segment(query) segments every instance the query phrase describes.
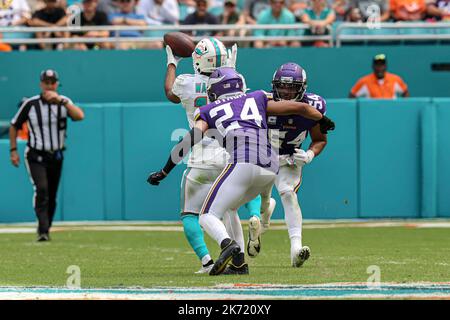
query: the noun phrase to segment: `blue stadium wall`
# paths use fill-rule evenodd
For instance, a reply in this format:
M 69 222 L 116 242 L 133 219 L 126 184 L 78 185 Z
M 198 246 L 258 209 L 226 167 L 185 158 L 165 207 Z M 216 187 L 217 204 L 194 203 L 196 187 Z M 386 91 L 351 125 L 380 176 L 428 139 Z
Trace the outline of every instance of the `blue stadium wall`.
M 330 134 L 327 149 L 310 165 L 305 167 L 303 183 L 298 194 L 305 218 L 314 219 L 341 218 L 392 218 L 450 217 L 450 116 L 450 98 L 411 98 L 395 100 L 362 100 L 328 99 L 328 113 L 337 123 L 337 130 Z M 151 187 L 146 182 L 147 174 L 163 165 L 174 142 L 182 132 L 172 135 L 174 128 L 186 128 L 185 114 L 181 107 L 172 104 L 171 103 L 83 104 L 86 114 L 85 122 L 69 123 L 66 157 L 59 195 L 58 220 L 178 220 L 180 179 L 184 166 L 180 165 L 159 187 Z M 15 168 L 9 164 L 8 140 L 0 140 L 0 222 L 33 221 L 32 198 L 32 188 L 22 161 L 20 168 Z M 274 218 L 282 218 L 281 206 L 277 206 Z M 19 149 L 22 155 L 25 146 L 22 142 Z M 83 85 L 83 79 L 79 79 L 79 85 Z M 122 81 L 135 81 L 129 78 Z
M 165 72 L 166 59 L 164 50 L 156 51 L 105 51 L 75 52 L 71 51 L 55 52 L 22 52 L 0 53 L 0 119 L 7 119 L 12 117 L 22 96 L 34 96 L 38 89 L 38 76 L 40 71 L 46 68 L 54 68 L 60 72 L 62 87 L 60 91 L 80 102 L 98 103 L 111 102 L 135 102 L 164 101 L 163 80 Z M 357 79 L 371 71 L 371 58 L 376 54 L 382 52 L 387 54 L 389 70 L 402 76 L 409 85 L 412 97 L 450 97 L 450 72 L 437 72 L 432 70 L 432 63 L 450 63 L 450 45 L 424 46 L 368 46 L 335 48 L 265 49 L 238 49 L 238 69 L 246 76 L 249 87 L 255 89 L 269 89 L 271 78 L 276 67 L 285 62 L 292 61 L 299 63 L 306 68 L 309 78 L 309 89 L 317 92 L 327 98 L 346 98 L 350 89 Z M 180 72 L 192 72 L 191 59 L 184 59 L 180 66 Z

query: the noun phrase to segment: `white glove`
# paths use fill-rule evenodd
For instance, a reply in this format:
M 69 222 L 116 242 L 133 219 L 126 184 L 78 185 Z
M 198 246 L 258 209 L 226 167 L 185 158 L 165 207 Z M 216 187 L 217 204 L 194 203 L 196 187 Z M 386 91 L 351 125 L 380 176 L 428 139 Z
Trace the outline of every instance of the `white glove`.
M 295 154 L 294 152 L 293 157 L 294 159 L 296 164 L 300 166 L 303 166 L 312 162 L 312 161 L 315 156 L 314 152 L 311 150 L 307 150 L 305 153 L 305 151 L 301 149 L 295 148 Z
M 226 65 L 235 69 L 236 68 L 237 52 L 237 44 L 233 44 L 231 51 L 229 48 L 227 51 L 227 57 L 228 55 L 227 63 Z
M 178 57 L 174 55 L 171 48 L 167 44 L 166 48 L 167 58 L 167 66 L 169 66 L 171 64 L 175 65 L 176 68 L 178 63 L 182 58 L 180 57 Z

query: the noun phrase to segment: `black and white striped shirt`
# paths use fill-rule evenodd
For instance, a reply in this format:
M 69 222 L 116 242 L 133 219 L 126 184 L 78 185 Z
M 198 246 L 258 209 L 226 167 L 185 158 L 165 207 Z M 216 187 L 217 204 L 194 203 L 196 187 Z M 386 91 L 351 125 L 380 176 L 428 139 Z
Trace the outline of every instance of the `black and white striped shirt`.
M 11 124 L 17 129 L 21 129 L 22 125 L 26 122 L 28 126 L 29 132 L 28 146 L 34 149 L 51 152 L 63 149 L 64 145 L 67 125 L 67 110 L 64 106 L 55 104 L 49 104 L 43 99 L 41 95 L 36 95 L 24 101 L 19 110 L 11 121 Z M 62 98 L 67 100 L 72 103 L 70 99 L 61 95 Z

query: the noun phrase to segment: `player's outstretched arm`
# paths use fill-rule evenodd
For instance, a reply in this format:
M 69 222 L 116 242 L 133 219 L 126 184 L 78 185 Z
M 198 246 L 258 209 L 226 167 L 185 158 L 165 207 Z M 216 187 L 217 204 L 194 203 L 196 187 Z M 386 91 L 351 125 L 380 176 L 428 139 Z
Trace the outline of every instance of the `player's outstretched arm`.
M 159 182 L 165 178 L 179 162 L 181 162 L 183 159 L 190 151 L 193 146 L 202 140 L 204 132 L 208 129 L 208 124 L 202 120 L 197 120 L 195 125 L 184 137 L 172 150 L 166 164 L 162 170 L 153 173 L 148 177 L 147 182 L 153 185 L 159 185 Z
M 299 115 L 312 120 L 318 121 L 322 119 L 323 115 L 315 108 L 306 103 L 287 100 L 277 101 L 269 100 L 267 106 L 267 114 L 272 115 Z
M 176 77 L 176 71 L 177 65 L 180 59 L 182 58 L 175 57 L 172 52 L 171 48 L 168 46 L 166 46 L 167 60 L 167 68 L 164 87 L 165 89 L 165 93 L 168 100 L 174 103 L 180 103 L 181 101 L 178 96 L 175 95 L 172 90 Z
M 335 125 L 333 121 L 321 113 L 315 108 L 306 103 L 298 102 L 294 101 L 286 100 L 279 101 L 269 100 L 267 104 L 267 115 L 299 115 L 319 122 L 321 132 L 325 134 L 329 131 L 335 129 Z

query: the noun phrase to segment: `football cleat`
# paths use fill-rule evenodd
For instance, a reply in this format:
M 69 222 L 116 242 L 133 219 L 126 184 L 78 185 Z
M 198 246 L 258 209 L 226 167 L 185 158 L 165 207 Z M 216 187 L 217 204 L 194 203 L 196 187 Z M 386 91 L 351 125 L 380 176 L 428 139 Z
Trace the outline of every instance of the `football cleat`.
M 233 256 L 237 256 L 240 252 L 241 250 L 238 244 L 233 240 L 224 248 L 223 248 L 220 255 L 214 264 L 210 272 L 209 271 L 209 275 L 219 275 L 223 272 L 230 261 L 232 260 Z
M 297 268 L 302 266 L 306 260 L 308 260 L 310 256 L 311 252 L 310 248 L 307 246 L 303 246 L 298 253 L 298 254 L 295 255 L 292 260 L 292 266 Z
M 247 255 L 253 258 L 257 256 L 259 254 L 261 246 L 261 241 L 260 237 L 261 231 L 261 223 L 259 218 L 255 216 L 254 216 L 250 218 L 249 223 L 249 232 L 247 246 Z
M 213 260 L 210 260 L 207 264 L 203 265 L 202 266 L 195 274 L 208 274 L 211 270 L 214 264 Z
M 271 198 L 268 210 L 266 213 L 261 212 L 262 221 L 262 227 L 261 234 L 265 233 L 269 228 L 270 224 L 270 220 L 275 208 L 276 204 L 276 203 L 275 199 Z
M 40 242 L 50 241 L 50 238 L 48 233 L 42 233 L 44 234 L 39 234 L 37 238 L 37 241 Z
M 232 264 L 231 264 L 227 267 L 223 273 L 225 275 L 245 275 L 249 274 L 249 271 L 248 264 L 244 263 L 244 264 L 238 267 L 237 267 Z

